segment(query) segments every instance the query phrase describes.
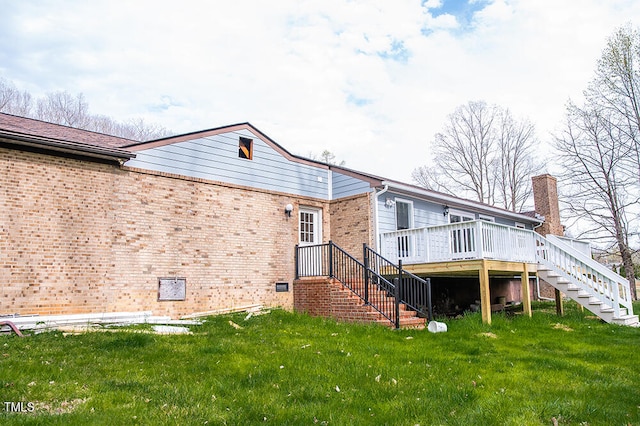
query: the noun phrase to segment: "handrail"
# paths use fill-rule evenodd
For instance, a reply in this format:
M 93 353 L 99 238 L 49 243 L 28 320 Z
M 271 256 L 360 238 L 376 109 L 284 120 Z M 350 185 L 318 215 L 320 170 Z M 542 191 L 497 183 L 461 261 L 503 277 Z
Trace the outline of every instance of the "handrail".
M 583 291 L 600 301 L 613 308 L 615 317 L 620 317 L 620 306 L 626 308 L 628 314 L 633 314 L 633 309 L 629 281 L 567 244 L 560 239 L 552 235 L 544 236 L 536 235 L 536 253 L 538 262 L 552 268 L 554 272 L 559 274 Z
M 399 305 L 403 304 L 415 311 L 428 316 L 429 321 L 433 318 L 432 309 L 430 280 L 421 278 L 402 269 L 402 265 L 395 265 L 363 243 L 363 250 L 364 262 L 361 262 L 331 241 L 328 243 L 309 246 L 296 246 L 296 279 L 307 276 L 326 276 L 338 280 L 343 286 L 351 291 L 383 316 L 394 324 L 397 329 L 400 325 L 400 314 Z
M 431 283 L 429 278 L 425 278 L 419 277 L 402 268 L 402 261 L 397 265 L 387 259 L 363 243 L 365 263 L 369 269 L 374 271 L 381 275 L 397 277 L 400 289 L 399 300 L 398 302 L 423 315 L 426 315 L 429 320 L 433 319 L 431 292 Z
M 394 297 L 397 293 L 395 285 L 383 276 L 378 274 L 374 271 L 366 268 L 364 264 L 331 241 L 329 243 L 307 246 L 296 246 L 296 279 L 311 276 L 325 276 L 338 280 L 344 287 L 348 289 L 388 320 L 397 328 L 399 328 L 399 313 Z

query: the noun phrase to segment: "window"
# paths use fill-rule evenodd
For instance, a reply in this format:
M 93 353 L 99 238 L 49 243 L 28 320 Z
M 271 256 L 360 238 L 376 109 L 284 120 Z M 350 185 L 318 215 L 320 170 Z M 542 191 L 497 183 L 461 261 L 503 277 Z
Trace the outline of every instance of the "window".
M 395 207 L 396 205 L 396 229 L 399 230 L 408 229 L 412 227 L 412 203 L 407 201 L 396 200 Z
M 495 223 L 495 217 L 490 216 L 481 214 L 479 216 L 480 221 L 481 220 L 485 220 L 483 221 L 491 222 Z
M 522 229 L 526 229 L 526 225 L 524 223 L 516 222 L 515 225 L 516 228 Z
M 252 154 L 253 140 L 248 138 L 240 137 L 239 140 L 239 149 L 238 153 L 239 157 L 245 159 L 252 160 Z
M 449 214 L 449 222 L 452 223 L 456 223 L 475 220 L 475 216 L 473 214 L 465 212 L 459 211 L 451 210 Z

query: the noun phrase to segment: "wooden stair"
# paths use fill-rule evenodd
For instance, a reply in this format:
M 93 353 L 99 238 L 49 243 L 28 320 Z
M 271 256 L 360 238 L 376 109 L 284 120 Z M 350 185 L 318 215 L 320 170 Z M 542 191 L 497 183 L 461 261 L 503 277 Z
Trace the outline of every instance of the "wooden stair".
M 613 306 L 608 304 L 597 298 L 592 296 L 578 286 L 549 267 L 541 264 L 538 267 L 538 276 L 543 280 L 600 318 L 605 322 L 635 327 L 640 327 L 639 316 L 628 313 L 626 308 L 621 307 L 617 317 Z

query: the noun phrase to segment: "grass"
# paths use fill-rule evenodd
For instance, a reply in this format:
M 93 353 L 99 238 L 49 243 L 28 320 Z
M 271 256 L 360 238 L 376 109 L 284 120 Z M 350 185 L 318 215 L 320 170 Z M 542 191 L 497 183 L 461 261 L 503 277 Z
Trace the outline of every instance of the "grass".
M 278 310 L 245 320 L 242 314 L 210 318 L 204 325 L 192 328 L 194 335 L 157 335 L 140 332 L 143 327 L 115 332 L 68 335 L 53 331 L 20 339 L 14 336 L 0 337 L 0 384 L 3 402 L 24 402 L 25 412 L 12 412 L 0 405 L 0 424 L 218 424 L 425 425 L 470 424 L 493 425 L 551 425 L 555 421 L 560 425 L 640 425 L 640 329 L 608 325 L 593 319 L 568 302 L 564 318 L 555 317 L 552 304 L 535 305 L 533 318 L 494 315 L 492 325 L 482 325 L 479 314 L 470 314 L 461 319 L 447 320 L 448 332 L 435 334 L 414 330 L 393 331 L 380 326 L 347 324 Z M 242 326 L 237 330 L 230 321 Z

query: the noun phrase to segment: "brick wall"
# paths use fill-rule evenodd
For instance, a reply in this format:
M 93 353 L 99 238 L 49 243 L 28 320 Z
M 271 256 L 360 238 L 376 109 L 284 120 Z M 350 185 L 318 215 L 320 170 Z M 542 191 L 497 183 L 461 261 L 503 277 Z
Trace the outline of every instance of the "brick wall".
M 0 149 L 0 254 L 0 313 L 50 313 L 77 312 L 80 304 L 87 310 L 94 310 L 105 305 L 109 296 L 104 290 L 110 287 L 110 275 L 114 261 L 111 249 L 111 191 L 119 171 L 112 166 Z
M 366 193 L 344 198 L 332 201 L 330 206 L 331 228 L 330 238 L 336 244 L 358 259 L 362 259 L 363 243 L 366 243 L 371 246 L 374 240 L 374 231 L 371 198 L 371 193 Z
M 560 220 L 558 195 L 557 192 L 557 179 L 550 175 L 544 174 L 532 178 L 533 192 L 534 196 L 535 212 L 545 217 L 545 221 L 543 225 L 536 230 L 541 234 L 545 235 L 549 234 L 563 236 L 564 230 Z
M 313 316 L 319 316 L 333 318 L 344 321 L 365 323 L 378 320 L 386 324 L 386 322 L 381 315 L 372 311 L 371 307 L 363 304 L 362 300 L 336 280 L 322 277 L 303 278 L 294 281 L 294 309 L 299 312 L 303 312 Z
M 1 188 L 0 211 L 0 313 L 48 314 L 135 310 L 151 310 L 155 314 L 177 316 L 194 312 L 255 303 L 288 308 L 293 307 L 293 292 L 275 293 L 275 281 L 292 282 L 294 273 L 294 246 L 297 242 L 297 209 L 301 204 L 329 210 L 328 204 L 320 201 L 160 173 L 153 173 L 72 159 L 4 149 L 0 149 Z M 186 301 L 157 302 L 158 277 L 185 277 L 187 284 Z M 331 231 L 330 214 L 323 216 L 325 240 Z M 284 215 L 284 206 L 290 202 L 297 208 L 290 219 Z

